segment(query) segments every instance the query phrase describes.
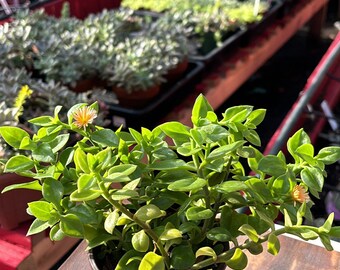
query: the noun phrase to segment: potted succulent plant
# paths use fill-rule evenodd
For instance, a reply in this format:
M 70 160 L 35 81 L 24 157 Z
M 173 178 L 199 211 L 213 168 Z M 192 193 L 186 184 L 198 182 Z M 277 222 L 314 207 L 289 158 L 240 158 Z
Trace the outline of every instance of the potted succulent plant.
M 35 44 L 44 34 L 49 27 L 49 17 L 41 11 L 38 11 L 31 14 L 30 15 L 29 10 L 20 10 L 16 15 L 13 21 L 0 25 L 0 43 L 1 51 L 5 51 L 6 53 L 1 53 L 2 56 L 1 63 L 10 67 L 25 68 L 31 71 L 33 68 L 33 63 L 35 56 Z
M 220 9 L 212 10 L 214 9 L 195 10 L 180 6 L 167 12 L 155 23 L 164 26 L 169 29 L 176 27 L 181 27 L 182 29 L 181 34 L 187 37 L 190 42 L 190 55 L 196 55 L 198 54 L 203 55 L 207 54 L 213 49 L 221 45 L 228 35 L 232 35 L 241 25 L 235 20 L 231 20 L 226 13 L 224 9 L 218 10 Z
M 267 1 L 239 1 L 235 0 L 207 1 L 196 0 L 190 1 L 162 1 L 161 5 L 156 0 L 144 1 L 134 1 L 126 0 L 121 2 L 123 7 L 134 9 L 144 9 L 159 12 L 163 12 L 159 20 L 170 29 L 174 26 L 181 26 L 185 29 L 184 32 L 191 42 L 192 50 L 189 52 L 193 55 L 198 55 L 205 56 L 218 47 L 222 46 L 224 41 L 241 29 L 244 29 L 255 22 L 262 20 L 263 14 L 268 10 L 270 6 Z
M 92 88 L 100 86 L 103 87 L 107 87 L 106 82 L 101 79 L 102 77 L 101 73 L 112 63 L 115 55 L 115 48 L 117 44 L 125 39 L 131 32 L 140 30 L 142 26 L 142 19 L 136 16 L 134 16 L 132 11 L 118 10 L 120 11 L 111 11 L 105 10 L 100 13 L 91 15 L 87 18 L 76 28 L 74 43 L 79 49 L 77 54 L 79 59 L 75 60 L 81 68 L 80 72 L 82 77 L 82 83 L 92 81 Z M 80 84 L 79 82 L 75 90 L 79 89 Z M 91 87 L 87 87 L 88 91 Z
M 157 40 L 157 44 L 162 54 L 162 64 L 167 71 L 165 75 L 165 80 L 172 82 L 179 78 L 181 74 L 185 72 L 188 67 L 189 49 L 189 42 L 184 32 L 184 28 L 176 24 L 168 24 L 165 20 L 159 19 L 159 20 L 151 24 L 149 28 L 145 32 L 150 36 Z
M 138 36 L 131 38 L 126 38 L 124 42 L 120 42 L 115 49 L 115 56 L 110 66 L 109 64 L 102 73 L 103 78 L 111 85 L 113 90 L 116 94 L 120 104 L 131 107 L 142 106 L 148 101 L 153 98 L 159 93 L 161 83 L 164 82 L 164 74 L 168 71 L 162 64 L 162 52 L 158 44 L 158 40 L 147 35 L 145 36 Z
M 88 47 L 83 43 L 77 42 L 77 38 L 80 32 L 79 28 L 81 27 L 81 23 L 73 18 L 63 18 L 59 19 L 55 19 L 52 29 L 56 31 L 50 30 L 52 34 L 45 35 L 36 42 L 36 58 L 33 63 L 35 68 L 43 77 L 47 82 L 52 80 L 59 82 L 72 88 L 76 87 L 77 83 L 81 81 L 85 78 L 91 78 L 95 72 L 91 60 L 93 59 L 91 54 L 84 53 Z
M 157 24 L 148 22 L 144 27 L 139 28 L 135 27 L 133 32 L 126 31 L 124 36 L 117 31 L 114 40 L 109 44 L 116 44 L 106 50 L 107 56 L 105 58 L 112 62 L 107 64 L 101 74 L 102 80 L 107 81 L 108 85 L 113 87 L 113 90 L 116 94 L 121 105 L 131 107 L 143 106 L 147 102 L 158 94 L 162 83 L 173 80 L 185 71 L 188 66 L 188 46 L 186 37 L 182 35 L 177 27 L 161 27 Z
M 280 247 L 278 235 L 288 232 L 306 240 L 320 238 L 327 250 L 332 250 L 330 237 L 340 236 L 340 227 L 332 227 L 333 213 L 320 228 L 303 224 L 304 218 L 310 218 L 311 199 L 309 193 L 317 196 L 323 187 L 326 166 L 340 160 L 340 147 L 326 147 L 315 153 L 308 136 L 302 129 L 297 132 L 288 140 L 289 162 L 283 153 L 265 156 L 255 148 L 261 144 L 256 128 L 265 117 L 265 110 L 242 105 L 228 108 L 220 119 L 215 113 L 203 95 L 197 98 L 192 111 L 192 128 L 177 122 L 166 122 L 151 130 L 144 128 L 139 131 L 132 129 L 126 132 L 119 129 L 115 131 L 95 125 L 97 105 L 76 104 L 68 112 L 68 119 L 64 122 L 59 119 L 60 106 L 56 107 L 53 116 L 41 116 L 29 121 L 41 128 L 32 137 L 25 131 L 17 127 L 9 126 L 0 127 L 0 135 L 13 147 L 31 152 L 31 155 L 20 155 L 10 158 L 5 165 L 5 171 L 32 177 L 32 182 L 6 187 L 3 193 L 17 188 L 40 189 L 43 199 L 29 203 L 27 211 L 36 218 L 29 229 L 28 236 L 49 229 L 51 240 L 61 240 L 65 235 L 85 239 L 98 258 L 111 262 L 109 269 L 209 269 L 222 265 L 235 269 L 244 269 L 247 264 L 245 249 L 256 255 L 262 252 L 262 243 L 266 242 L 269 253 L 278 254 Z M 273 225 L 280 212 L 284 215 L 284 226 L 278 229 Z M 71 146 L 65 147 L 72 133 L 78 134 L 78 141 Z M 238 237 L 242 235 L 247 239 L 241 242 Z M 247 215 L 243 209 L 250 210 Z M 256 174 L 248 174 L 250 170 Z

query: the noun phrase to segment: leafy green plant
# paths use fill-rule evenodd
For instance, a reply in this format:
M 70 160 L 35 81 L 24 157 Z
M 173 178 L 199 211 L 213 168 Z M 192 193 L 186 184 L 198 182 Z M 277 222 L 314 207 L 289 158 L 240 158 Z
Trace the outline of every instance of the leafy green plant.
M 31 155 L 20 155 L 10 158 L 5 165 L 5 171 L 33 177 L 32 182 L 6 187 L 3 193 L 19 187 L 42 191 L 43 199 L 28 203 L 28 213 L 36 217 L 29 229 L 28 236 L 50 228 L 50 239 L 59 240 L 66 236 L 86 239 L 89 248 L 106 247 L 106 255 L 120 259 L 115 269 L 200 269 L 224 263 L 232 269 L 244 269 L 247 264 L 246 249 L 254 254 L 262 253 L 262 243 L 267 242 L 267 251 L 275 255 L 280 251 L 279 234 L 290 233 L 306 240 L 320 238 L 327 250 L 332 250 L 330 237 L 340 235 L 340 227 L 332 227 L 333 213 L 320 228 L 303 224 L 304 218 L 310 218 L 310 208 L 313 204 L 308 193 L 316 196 L 322 191 L 325 174 L 325 166 L 340 160 L 340 147 L 325 147 L 316 153 L 307 134 L 301 128 L 288 141 L 287 146 L 292 162 L 281 151 L 276 155 L 265 156 L 256 148 L 262 143 L 256 129 L 265 117 L 265 110 L 244 105 L 228 108 L 219 118 L 202 94 L 196 99 L 192 112 L 192 128 L 177 122 L 167 122 L 152 129 L 143 128 L 139 131 L 132 129 L 126 132 L 119 129 L 115 131 L 94 125 L 98 105 L 77 104 L 68 111 L 68 119 L 64 122 L 59 119 L 60 105 L 55 108 L 54 116 L 41 116 L 29 121 L 41 128 L 32 137 L 25 131 L 17 127 L 9 126 L 0 127 L 0 135 L 13 147 L 30 151 Z M 284 216 L 284 226 L 278 229 L 273 225 L 280 211 Z M 71 146 L 66 146 L 72 133 L 77 133 L 78 140 Z M 238 240 L 240 235 L 245 235 L 246 241 Z M 248 209 L 250 214 L 243 213 L 242 209 Z M 256 174 L 249 174 L 250 169 Z
M 83 93 L 77 94 L 72 91 L 68 88 L 60 84 L 53 81 L 45 82 L 40 79 L 33 79 L 25 69 L 16 69 L 2 68 L 0 72 L 0 126 L 9 125 L 17 125 L 23 128 L 30 133 L 33 133 L 36 127 L 27 121 L 33 117 L 36 117 L 42 114 L 53 114 L 55 107 L 59 104 L 63 104 L 63 110 L 59 113 L 62 120 L 66 119 L 66 112 L 73 106 L 74 102 L 91 102 L 99 99 L 97 95 L 102 94 L 103 89 L 97 89 L 96 94 Z M 0 158 L 10 157 L 18 153 L 15 149 L 8 145 L 1 139 L 1 149 Z M 103 109 L 98 116 L 99 123 L 103 125 L 107 125 L 107 111 Z M 29 88 L 23 88 L 26 84 Z M 102 96 L 100 100 L 105 100 Z
M 121 2 L 121 6 L 125 8 L 129 8 L 135 10 L 149 10 L 157 12 L 162 12 L 172 7 L 177 1 L 165 0 L 161 1 L 147 0 L 124 0 Z

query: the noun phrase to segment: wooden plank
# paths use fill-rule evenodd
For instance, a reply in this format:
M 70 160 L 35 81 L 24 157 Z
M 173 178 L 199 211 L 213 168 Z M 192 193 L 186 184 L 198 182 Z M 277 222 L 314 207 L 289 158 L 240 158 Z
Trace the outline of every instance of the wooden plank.
M 279 236 L 280 244 L 281 247 L 278 255 L 274 256 L 266 252 L 266 245 L 263 245 L 264 249 L 263 253 L 257 256 L 247 253 L 248 259 L 248 265 L 244 270 L 259 270 L 257 269 L 266 270 L 297 270 L 301 269 L 316 270 L 325 269 L 340 270 L 340 253 L 337 251 L 328 251 L 323 247 L 289 237 L 285 236 Z
M 88 253 L 84 250 L 86 250 L 87 244 L 85 241 L 82 241 L 74 251 L 69 257 L 61 266 L 58 270 L 66 270 L 77 269 L 88 270 L 92 269 L 89 260 Z
M 324 248 L 311 242 L 303 241 L 299 239 L 295 239 L 287 235 L 279 236 L 281 247 L 279 254 L 274 256 L 266 252 L 266 247 L 264 243 L 264 252 L 259 255 L 252 255 L 248 253 L 248 265 L 245 270 L 289 270 L 295 270 L 306 269 L 310 270 L 331 269 L 333 270 L 340 269 L 340 253 L 338 252 L 340 249 L 339 244 L 334 248 L 338 251 L 329 252 Z M 92 269 L 90 265 L 88 255 L 86 251 L 86 242 L 82 241 L 81 243 L 59 269 L 60 270 L 80 269 L 85 270 L 90 270 Z M 333 244 L 337 244 L 334 241 Z
M 34 246 L 31 254 L 24 260 L 22 262 L 18 268 L 18 270 L 35 270 L 37 269 L 42 270 L 46 270 L 50 269 L 54 265 L 70 250 L 79 242 L 79 239 L 71 238 L 67 237 L 61 241 L 52 242 L 47 236 L 45 239 L 41 240 L 38 244 Z M 71 268 L 74 269 L 83 269 L 81 268 Z

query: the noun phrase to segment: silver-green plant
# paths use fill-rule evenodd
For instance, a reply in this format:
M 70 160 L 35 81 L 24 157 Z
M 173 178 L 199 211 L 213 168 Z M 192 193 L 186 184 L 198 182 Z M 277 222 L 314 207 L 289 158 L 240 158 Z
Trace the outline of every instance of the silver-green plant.
M 20 68 L 25 67 L 28 69 L 32 69 L 36 51 L 36 42 L 50 33 L 49 29 L 52 24 L 50 18 L 42 10 L 31 13 L 29 10 L 19 10 L 16 14 L 12 22 L 0 25 L 0 47 L 3 47 L 0 52 L 4 58 L 0 60 L 2 62 L 7 66 Z M 2 50 L 6 50 L 6 54 L 1 53 Z
M 116 55 L 111 65 L 108 65 L 102 74 L 104 79 L 105 79 L 113 86 L 120 87 L 126 90 L 130 94 L 135 91 L 146 90 L 153 86 L 160 85 L 164 80 L 164 75 L 167 71 L 162 64 L 162 53 L 161 49 L 158 45 L 157 39 L 142 35 L 129 39 L 127 38 L 125 41 L 118 44 L 115 49 Z
M 142 32 L 142 33 L 157 41 L 157 45 L 162 54 L 163 61 L 162 64 L 166 70 L 172 69 L 182 62 L 188 59 L 189 51 L 189 42 L 184 32 L 184 30 L 181 26 L 174 24 L 169 25 L 164 23 L 164 21 L 159 20 L 152 24 L 151 24 L 149 28 Z
M 31 74 L 27 73 L 25 69 L 14 69 L 4 68 L 0 70 L 0 102 L 5 102 L 7 108 L 11 108 L 15 102 L 23 85 L 28 85 L 32 92 L 27 98 L 24 105 L 24 110 L 21 115 L 21 122 L 27 126 L 30 130 L 33 127 L 26 121 L 31 118 L 39 116 L 43 113 L 52 113 L 57 105 L 62 104 L 65 112 L 71 107 L 72 107 L 75 101 L 78 103 L 87 102 L 91 102 L 93 98 L 90 93 L 82 93 L 78 94 L 72 91 L 68 88 L 60 83 L 53 80 L 46 82 L 41 79 L 32 78 Z M 97 89 L 97 93 L 101 93 L 104 89 Z M 104 121 L 105 115 L 99 118 Z
M 0 101 L 2 102 L 6 102 L 7 107 L 12 107 L 17 97 L 20 90 L 23 85 L 29 85 L 31 80 L 30 76 L 29 75 L 25 69 L 11 69 L 6 67 L 2 67 L 1 69 L 0 67 Z

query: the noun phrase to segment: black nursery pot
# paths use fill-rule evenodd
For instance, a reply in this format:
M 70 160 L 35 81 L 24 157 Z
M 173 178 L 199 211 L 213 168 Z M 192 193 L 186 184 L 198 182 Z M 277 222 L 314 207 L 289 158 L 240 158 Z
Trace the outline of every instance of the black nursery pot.
M 110 260 L 105 260 L 105 258 L 101 259 L 98 258 L 98 255 L 96 251 L 91 249 L 88 254 L 89 256 L 89 260 L 92 270 L 110 270 L 115 269 L 116 265 L 111 261 L 110 263 Z M 210 269 L 215 270 L 225 270 L 226 268 L 227 267 L 223 264 L 216 264 L 218 265 L 208 267 L 201 270 L 206 270 Z
M 115 269 L 119 260 L 124 254 L 122 253 L 107 253 L 106 250 L 106 246 L 102 245 L 104 246 L 99 246 L 92 249 L 88 251 L 89 261 L 92 269 L 95 270 L 111 270 Z M 227 265 L 223 264 L 215 264 L 217 265 L 213 265 L 200 269 L 203 270 L 225 270 Z M 229 249 L 230 247 L 228 242 L 223 243 L 223 249 Z
M 113 254 L 113 253 L 109 255 L 108 254 L 105 250 L 106 246 L 98 246 L 88 251 L 89 261 L 91 266 L 93 270 L 110 270 L 115 269 L 116 266 L 118 261 L 123 255 L 124 254 Z

